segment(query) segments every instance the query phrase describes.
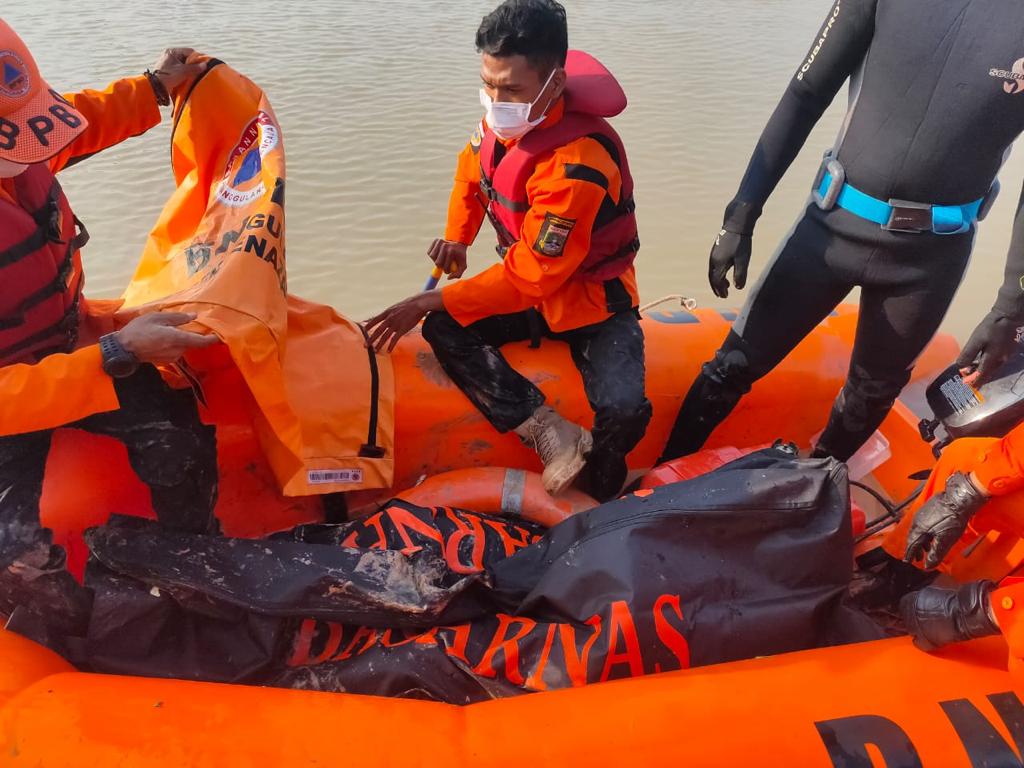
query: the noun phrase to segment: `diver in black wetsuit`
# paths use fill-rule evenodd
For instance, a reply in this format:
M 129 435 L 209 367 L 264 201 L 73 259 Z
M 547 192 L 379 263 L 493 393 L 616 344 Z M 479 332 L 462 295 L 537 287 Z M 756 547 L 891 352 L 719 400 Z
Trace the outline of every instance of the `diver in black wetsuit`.
M 719 352 L 705 367 L 686 397 L 663 456 L 663 461 L 697 451 L 755 381 L 773 369 L 856 285 L 862 288 L 859 323 L 848 378 L 814 453 L 848 460 L 879 426 L 909 378 L 914 361 L 938 329 L 962 279 L 973 246 L 976 225 L 997 191 L 996 177 L 1013 141 L 1024 128 L 1024 2 L 1015 0 L 836 0 L 819 34 L 763 132 L 735 199 L 728 205 L 722 229 L 711 253 L 709 277 L 716 296 L 727 297 L 729 269 L 738 290 L 745 286 L 754 226 L 766 201 L 843 83 L 851 78 L 851 105 L 839 138 L 814 185 L 815 196 L 761 278 Z M 983 376 L 992 371 L 1015 343 L 1016 328 L 1024 323 L 1024 218 L 1019 207 L 1004 282 L 993 309 L 966 346 L 963 363 L 979 362 Z

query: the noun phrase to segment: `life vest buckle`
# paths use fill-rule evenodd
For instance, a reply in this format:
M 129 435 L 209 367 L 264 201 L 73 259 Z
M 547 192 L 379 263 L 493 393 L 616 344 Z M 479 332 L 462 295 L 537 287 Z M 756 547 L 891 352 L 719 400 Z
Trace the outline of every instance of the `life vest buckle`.
M 63 244 L 66 242 L 62 237 L 62 229 L 63 225 L 60 204 L 56 198 L 52 197 L 47 201 L 46 208 L 46 236 L 49 241 L 58 244 Z

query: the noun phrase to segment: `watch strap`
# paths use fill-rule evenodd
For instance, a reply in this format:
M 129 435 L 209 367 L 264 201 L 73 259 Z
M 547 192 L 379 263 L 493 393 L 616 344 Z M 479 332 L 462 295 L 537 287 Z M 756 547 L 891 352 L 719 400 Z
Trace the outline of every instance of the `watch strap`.
M 137 370 L 139 363 L 138 358 L 124 347 L 117 337 L 116 332 L 100 337 L 99 344 L 103 361 L 103 369 L 109 375 L 116 378 L 123 378 L 132 374 Z

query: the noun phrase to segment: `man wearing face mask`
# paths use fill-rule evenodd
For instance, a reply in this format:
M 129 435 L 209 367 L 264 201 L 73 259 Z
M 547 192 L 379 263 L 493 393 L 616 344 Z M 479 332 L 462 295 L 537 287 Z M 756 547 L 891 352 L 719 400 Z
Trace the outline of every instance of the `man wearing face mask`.
M 579 111 L 565 99 L 568 40 L 565 8 L 552 0 L 509 0 L 484 19 L 475 38 L 482 65 L 484 123 L 459 158 L 444 238 L 434 242 L 428 256 L 452 278 L 460 278 L 467 268 L 467 247 L 473 242 L 486 215 L 497 230 L 501 262 L 474 277 L 405 300 L 367 322 L 377 348 L 393 344 L 429 312 L 422 331 L 446 372 L 499 432 L 513 431 L 537 451 L 544 465 L 544 484 L 551 494 L 563 490 L 581 473 L 579 486 L 601 501 L 619 493 L 627 477 L 626 455 L 642 438 L 652 413 L 644 388 L 644 342 L 637 311 L 638 297 L 633 263 L 639 246 L 629 170 L 622 142 L 605 120 Z M 592 433 L 560 417 L 535 385 L 512 369 L 498 348 L 504 343 L 543 337 L 568 343 L 595 415 Z M 586 55 L 575 51 L 602 72 L 601 92 L 622 92 L 612 76 Z
M 0 19 L 0 275 L 4 287 L 0 299 L 0 614 L 21 616 L 21 621 L 76 632 L 87 614 L 88 598 L 65 569 L 64 551 L 52 545 L 51 531 L 40 526 L 39 507 L 45 466 L 54 429 L 65 425 L 113 437 L 125 444 L 133 469 L 151 489 L 153 506 L 162 523 L 180 529 L 202 533 L 215 529 L 216 449 L 213 429 L 201 424 L 192 393 L 172 391 L 153 365 L 178 361 L 188 349 L 210 346 L 218 339 L 177 328 L 195 318 L 183 313 L 151 313 L 132 320 L 116 331 L 112 318 L 82 297 L 84 278 L 79 250 L 89 239 L 53 174 L 157 125 L 174 89 L 201 70 L 184 62 L 191 49 L 167 50 L 153 72 L 116 81 L 106 89 L 62 96 L 44 82 L 26 45 L 8 25 Z

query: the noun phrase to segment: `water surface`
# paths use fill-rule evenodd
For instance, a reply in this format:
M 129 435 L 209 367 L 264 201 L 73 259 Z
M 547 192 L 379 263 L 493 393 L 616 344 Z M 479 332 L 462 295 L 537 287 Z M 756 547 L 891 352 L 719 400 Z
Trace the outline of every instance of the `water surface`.
M 454 158 L 480 119 L 478 59 L 473 47 L 474 29 L 496 0 L 394 0 L 383 4 L 348 0 L 285 2 L 74 0 L 17 0 L 2 12 L 33 49 L 44 75 L 61 91 L 100 86 L 115 78 L 144 71 L 167 45 L 189 45 L 225 60 L 263 85 L 283 125 L 289 162 L 288 231 L 290 285 L 295 293 L 333 305 L 358 320 L 419 288 L 428 269 L 425 252 L 432 238 L 441 236 Z M 626 143 L 636 181 L 642 248 L 638 271 L 645 301 L 670 293 L 692 294 L 702 305 L 729 308 L 741 302 L 734 293 L 726 303 L 713 298 L 706 280 L 708 249 L 760 131 L 832 4 L 827 0 L 568 0 L 571 45 L 595 53 L 620 77 L 632 104 L 615 123 Z M 149 230 L 170 190 L 168 120 L 162 126 L 64 173 L 66 191 L 93 236 L 85 255 L 89 295 L 116 295 L 124 288 Z M 1005 195 L 982 228 L 971 269 L 945 327 L 963 338 L 990 306 L 1001 278 L 1024 160 L 1018 157 L 1003 172 Z M 832 143 L 845 109 L 845 92 L 838 97 L 766 209 L 756 234 L 753 279 L 802 208 L 822 151 Z M 495 259 L 490 234 L 485 229 L 471 255 L 472 268 L 483 269 Z

